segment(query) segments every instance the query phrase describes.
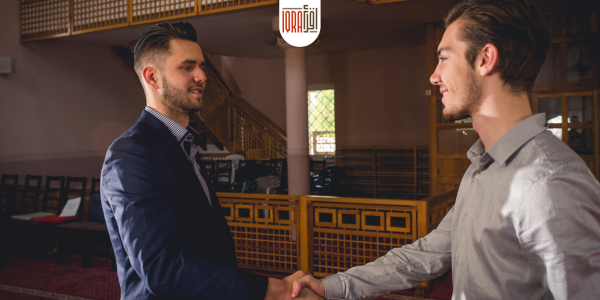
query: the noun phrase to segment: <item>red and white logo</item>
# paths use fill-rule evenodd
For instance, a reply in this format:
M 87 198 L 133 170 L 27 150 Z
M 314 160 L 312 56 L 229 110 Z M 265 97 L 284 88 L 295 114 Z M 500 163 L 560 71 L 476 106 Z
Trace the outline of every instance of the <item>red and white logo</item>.
M 284 40 L 289 44 L 296 47 L 304 47 L 309 45 L 315 41 L 319 35 L 321 28 L 321 0 L 279 0 L 279 5 L 280 9 L 279 14 L 279 30 Z

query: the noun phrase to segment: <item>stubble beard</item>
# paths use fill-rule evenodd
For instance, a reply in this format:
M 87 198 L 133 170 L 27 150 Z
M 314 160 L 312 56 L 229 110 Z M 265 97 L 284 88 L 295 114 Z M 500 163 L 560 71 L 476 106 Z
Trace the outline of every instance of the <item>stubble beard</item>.
M 445 107 L 443 110 L 443 116 L 444 120 L 448 121 L 452 121 L 461 120 L 468 117 L 472 116 L 472 112 L 476 110 L 480 104 L 481 100 L 482 92 L 481 88 L 477 82 L 475 76 L 475 71 L 471 70 L 468 77 L 467 82 L 464 93 L 462 93 L 464 97 L 460 102 L 456 103 L 454 108 L 450 107 Z M 461 97 L 461 92 L 456 93 L 459 98 Z
M 199 111 L 202 105 L 196 106 L 190 101 L 188 97 L 188 92 L 186 88 L 179 89 L 172 86 L 169 82 L 165 76 L 162 81 L 164 92 L 161 100 L 164 106 L 173 114 L 191 114 Z

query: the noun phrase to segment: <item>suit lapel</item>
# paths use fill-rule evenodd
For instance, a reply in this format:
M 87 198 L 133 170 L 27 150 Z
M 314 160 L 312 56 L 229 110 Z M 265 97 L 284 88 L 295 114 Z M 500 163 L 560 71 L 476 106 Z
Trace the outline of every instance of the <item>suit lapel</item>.
M 157 145 L 165 155 L 166 159 L 171 162 L 174 167 L 175 172 L 184 172 L 183 176 L 188 180 L 193 179 L 188 182 L 193 182 L 193 188 L 187 187 L 180 187 L 194 191 L 199 191 L 196 196 L 200 198 L 199 201 L 204 201 L 205 204 L 210 207 L 202 186 L 195 172 L 192 164 L 179 143 L 165 124 L 151 114 L 144 110 L 138 121 L 153 130 Z M 213 203 L 218 201 L 212 189 L 209 181 L 206 181 L 207 175 L 201 167 L 201 174 L 207 183 L 211 197 Z M 181 182 L 177 182 L 177 184 L 181 184 Z

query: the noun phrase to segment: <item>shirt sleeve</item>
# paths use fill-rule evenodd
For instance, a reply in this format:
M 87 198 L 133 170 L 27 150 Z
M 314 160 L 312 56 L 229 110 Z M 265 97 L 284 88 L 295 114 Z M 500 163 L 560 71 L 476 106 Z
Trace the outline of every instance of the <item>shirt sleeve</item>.
M 182 248 L 181 232 L 171 209 L 170 192 L 173 188 L 167 177 L 161 176 L 168 167 L 165 163 L 150 158 L 150 153 L 144 154 L 139 151 L 132 151 L 124 158 L 114 161 L 103 171 L 102 184 L 102 197 L 106 199 L 111 213 L 117 225 L 119 237 L 130 264 L 152 294 L 169 299 L 237 299 L 263 300 L 267 286 L 267 278 L 238 269 L 224 266 L 191 254 Z
M 453 207 L 447 214 L 436 229 L 426 236 L 418 240 L 412 244 L 390 250 L 387 254 L 370 263 L 350 269 L 322 279 L 325 289 L 325 295 L 327 299 L 359 299 L 364 296 L 384 295 L 393 291 L 411 288 L 424 281 L 430 280 L 443 274 L 451 267 L 451 229 L 453 213 Z
M 541 285 L 549 291 L 555 299 L 600 299 L 600 185 L 589 172 L 585 173 L 561 172 L 536 181 L 525 195 L 521 207 L 516 211 L 517 219 L 515 226 L 519 240 L 524 251 L 536 272 L 540 274 Z

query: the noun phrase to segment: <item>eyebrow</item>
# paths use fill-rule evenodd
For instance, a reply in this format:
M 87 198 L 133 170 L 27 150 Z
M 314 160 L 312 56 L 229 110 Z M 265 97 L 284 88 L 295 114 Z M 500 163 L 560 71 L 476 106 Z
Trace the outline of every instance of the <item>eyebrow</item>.
M 442 51 L 448 51 L 451 49 L 448 47 L 443 47 L 439 49 L 437 53 L 437 57 L 439 58 L 439 55 L 440 57 Z

